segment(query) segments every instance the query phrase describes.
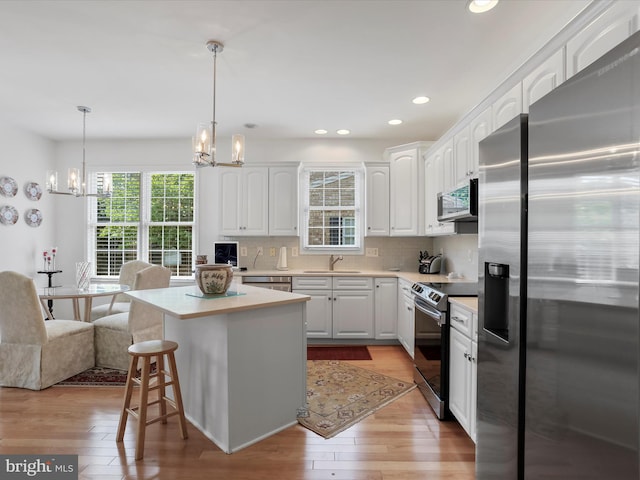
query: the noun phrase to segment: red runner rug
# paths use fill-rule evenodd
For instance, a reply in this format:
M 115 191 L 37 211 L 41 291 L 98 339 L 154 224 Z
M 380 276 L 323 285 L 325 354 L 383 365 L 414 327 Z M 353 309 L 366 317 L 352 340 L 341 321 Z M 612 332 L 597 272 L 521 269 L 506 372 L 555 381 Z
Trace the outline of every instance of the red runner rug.
M 372 358 L 366 346 L 307 346 L 307 360 L 371 360 Z

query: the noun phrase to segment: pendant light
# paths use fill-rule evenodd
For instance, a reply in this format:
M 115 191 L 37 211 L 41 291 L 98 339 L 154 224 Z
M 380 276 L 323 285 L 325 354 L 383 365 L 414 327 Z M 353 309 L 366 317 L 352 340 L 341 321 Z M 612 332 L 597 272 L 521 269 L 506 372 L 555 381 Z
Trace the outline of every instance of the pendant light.
M 91 108 L 84 106 L 78 106 L 77 110 L 83 113 L 82 159 L 82 164 L 81 169 L 75 168 L 69 168 L 67 177 L 68 191 L 58 191 L 58 176 L 57 171 L 47 171 L 46 188 L 50 194 L 69 195 L 77 197 L 110 197 L 112 188 L 111 174 L 102 174 L 102 192 L 93 194 L 87 192 L 86 165 L 86 115 L 91 112 Z
M 193 164 L 197 167 L 214 166 L 226 166 L 241 167 L 244 163 L 244 151 L 245 145 L 244 136 L 239 134 L 233 135 L 232 140 L 232 155 L 231 162 L 227 163 L 216 162 L 216 76 L 217 54 L 223 51 L 224 45 L 220 42 L 213 40 L 209 40 L 206 45 L 208 50 L 213 53 L 213 93 L 212 120 L 210 124 L 204 123 L 198 124 L 196 135 L 193 139 L 193 154 L 194 152 Z

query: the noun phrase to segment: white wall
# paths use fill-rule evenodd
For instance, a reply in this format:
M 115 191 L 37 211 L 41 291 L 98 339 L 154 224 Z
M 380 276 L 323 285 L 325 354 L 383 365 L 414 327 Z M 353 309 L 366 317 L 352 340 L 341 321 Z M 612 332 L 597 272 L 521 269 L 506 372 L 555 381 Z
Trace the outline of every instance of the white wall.
M 36 274 L 37 270 L 43 269 L 42 251 L 56 245 L 57 222 L 54 202 L 50 195 L 45 192 L 45 183 L 46 171 L 52 167 L 54 156 L 54 143 L 27 131 L 4 124 L 0 124 L 0 176 L 9 176 L 16 180 L 20 189 L 15 197 L 9 198 L 0 195 L 0 206 L 11 205 L 18 210 L 20 217 L 17 223 L 9 226 L 0 224 L 0 271 L 13 270 L 36 279 L 37 285 L 46 285 L 46 276 Z M 27 182 L 37 182 L 44 192 L 39 202 L 27 199 L 23 189 Z M 42 212 L 43 220 L 39 227 L 29 227 L 24 219 L 25 211 L 35 207 Z

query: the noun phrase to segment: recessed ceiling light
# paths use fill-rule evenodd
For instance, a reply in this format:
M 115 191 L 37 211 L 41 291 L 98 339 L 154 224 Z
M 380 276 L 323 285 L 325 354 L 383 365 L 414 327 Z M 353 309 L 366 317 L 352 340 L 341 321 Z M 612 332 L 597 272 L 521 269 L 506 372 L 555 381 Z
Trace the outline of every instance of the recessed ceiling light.
M 419 96 L 415 98 L 411 101 L 415 104 L 424 104 L 429 102 L 430 100 L 430 98 L 425 96 Z
M 402 124 L 402 120 L 398 119 L 391 119 L 393 120 L 389 120 L 388 123 L 390 125 L 398 125 Z
M 340 129 L 336 131 L 337 134 L 342 135 L 349 135 L 351 133 L 350 130 L 346 129 Z
M 320 135 L 324 135 L 328 133 L 328 131 L 324 129 L 318 129 L 313 133 Z
M 483 13 L 488 11 L 494 8 L 497 4 L 499 0 L 469 0 L 467 7 L 472 13 Z

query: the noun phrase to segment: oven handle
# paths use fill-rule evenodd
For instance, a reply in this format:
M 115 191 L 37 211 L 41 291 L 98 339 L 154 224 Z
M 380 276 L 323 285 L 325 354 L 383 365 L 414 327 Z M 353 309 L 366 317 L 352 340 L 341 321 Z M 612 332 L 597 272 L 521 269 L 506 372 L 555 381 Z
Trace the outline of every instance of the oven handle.
M 414 297 L 414 306 L 426 315 L 432 318 L 437 322 L 440 327 L 443 325 L 444 321 L 442 312 L 439 311 L 430 306 L 416 297 Z

